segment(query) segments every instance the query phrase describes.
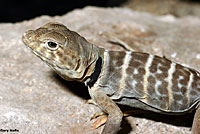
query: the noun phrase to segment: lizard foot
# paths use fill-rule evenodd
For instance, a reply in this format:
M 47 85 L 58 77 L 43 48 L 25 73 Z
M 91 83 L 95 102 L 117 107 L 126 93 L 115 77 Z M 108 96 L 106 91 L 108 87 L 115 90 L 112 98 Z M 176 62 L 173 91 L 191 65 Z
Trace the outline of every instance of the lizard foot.
M 92 120 L 96 118 L 98 118 L 95 122 L 91 124 L 92 129 L 96 129 L 105 124 L 107 120 L 108 116 L 107 117 L 106 113 L 102 112 L 98 112 L 94 114 L 91 119 Z M 129 110 L 131 111 L 127 111 L 123 112 L 123 116 L 125 117 L 135 114 L 147 113 L 145 111 L 141 110 Z

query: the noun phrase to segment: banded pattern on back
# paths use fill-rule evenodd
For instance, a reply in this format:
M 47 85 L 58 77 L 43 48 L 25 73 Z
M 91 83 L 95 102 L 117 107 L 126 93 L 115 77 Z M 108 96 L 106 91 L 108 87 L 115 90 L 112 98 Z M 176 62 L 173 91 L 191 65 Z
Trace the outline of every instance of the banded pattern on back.
M 136 99 L 154 108 L 162 111 L 171 112 L 181 112 L 188 111 L 200 98 L 200 74 L 192 69 L 183 66 L 173 62 L 165 58 L 144 53 L 136 52 L 123 52 L 105 51 L 106 55 L 107 55 L 103 67 L 104 71 L 103 71 L 99 80 L 98 81 L 99 86 L 105 87 L 102 90 L 112 97 L 112 99 L 129 98 Z

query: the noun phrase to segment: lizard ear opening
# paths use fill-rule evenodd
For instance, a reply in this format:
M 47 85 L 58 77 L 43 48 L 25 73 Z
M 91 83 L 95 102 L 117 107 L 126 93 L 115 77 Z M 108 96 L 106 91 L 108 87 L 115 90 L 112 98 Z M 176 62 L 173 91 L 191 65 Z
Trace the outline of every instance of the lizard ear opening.
M 53 51 L 58 49 L 59 45 L 57 43 L 50 41 L 46 43 L 47 48 Z

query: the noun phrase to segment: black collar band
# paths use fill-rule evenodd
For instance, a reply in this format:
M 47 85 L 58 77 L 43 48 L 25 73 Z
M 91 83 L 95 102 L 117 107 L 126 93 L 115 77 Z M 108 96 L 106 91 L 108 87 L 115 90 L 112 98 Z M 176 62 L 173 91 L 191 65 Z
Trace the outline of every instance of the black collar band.
M 92 72 L 91 76 L 89 76 L 86 80 L 86 85 L 90 87 L 90 88 L 94 85 L 98 78 L 101 72 L 102 64 L 102 59 L 100 56 L 96 62 L 95 69 L 93 73 Z

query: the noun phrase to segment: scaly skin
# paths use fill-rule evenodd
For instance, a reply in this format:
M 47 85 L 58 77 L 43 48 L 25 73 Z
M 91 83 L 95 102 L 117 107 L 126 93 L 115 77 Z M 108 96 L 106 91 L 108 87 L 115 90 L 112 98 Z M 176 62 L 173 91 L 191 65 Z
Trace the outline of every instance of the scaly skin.
M 89 93 L 92 99 L 98 107 L 109 115 L 104 128 L 102 134 L 116 134 L 120 128 L 123 115 L 117 104 L 128 105 L 128 106 L 165 114 L 184 114 L 196 108 L 197 110 L 194 118 L 192 130 L 194 134 L 200 134 L 200 109 L 198 106 L 200 99 L 200 74 L 196 71 L 173 62 L 165 58 L 149 54 L 137 52 L 126 51 L 108 51 L 89 43 L 85 39 L 75 32 L 71 31 L 61 24 L 54 22 L 45 25 L 35 30 L 30 30 L 25 33 L 22 38 L 24 42 L 32 51 L 36 55 L 45 62 L 58 74 L 64 79 L 70 81 L 74 80 L 85 83 L 89 90 Z
M 42 60 L 48 64 L 52 69 L 64 79 L 70 81 L 75 80 L 81 82 L 86 82 L 87 78 L 94 72 L 96 62 L 98 58 L 102 56 L 104 49 L 99 48 L 89 43 L 82 37 L 75 32 L 69 30 L 63 25 L 59 23 L 49 23 L 43 26 L 36 30 L 30 30 L 25 33 L 22 37 L 23 41 L 32 51 L 36 55 Z M 102 133 L 103 134 L 115 134 L 119 130 L 122 118 L 122 114 L 120 109 L 118 107 L 105 93 L 93 90 L 91 90 L 90 93 L 91 97 L 93 98 L 100 108 L 102 108 L 105 112 L 109 114 L 108 120 Z M 117 112 L 113 112 L 114 109 Z

